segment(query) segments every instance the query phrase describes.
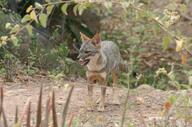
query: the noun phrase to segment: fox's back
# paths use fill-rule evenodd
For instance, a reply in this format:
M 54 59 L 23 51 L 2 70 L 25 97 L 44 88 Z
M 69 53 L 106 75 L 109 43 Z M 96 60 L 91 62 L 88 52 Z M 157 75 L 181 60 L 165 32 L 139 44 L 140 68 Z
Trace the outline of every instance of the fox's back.
M 106 71 L 108 72 L 112 70 L 112 69 L 116 71 L 120 70 L 119 69 L 119 65 L 121 61 L 121 57 L 119 49 L 116 43 L 115 43 L 111 41 L 102 41 L 101 43 L 101 47 L 100 51 L 106 56 L 107 60 L 106 67 Z

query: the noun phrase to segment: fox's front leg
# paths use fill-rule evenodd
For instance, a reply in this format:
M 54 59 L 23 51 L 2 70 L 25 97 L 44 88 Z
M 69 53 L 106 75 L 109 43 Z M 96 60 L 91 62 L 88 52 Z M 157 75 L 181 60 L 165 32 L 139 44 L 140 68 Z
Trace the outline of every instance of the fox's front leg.
M 87 109 L 93 111 L 94 109 L 93 95 L 93 84 L 88 84 L 87 89 L 88 87 L 88 96 L 87 105 Z
M 101 92 L 100 101 L 98 109 L 98 111 L 104 111 L 105 109 L 105 98 L 106 90 L 106 86 L 107 85 L 103 84 L 101 86 Z

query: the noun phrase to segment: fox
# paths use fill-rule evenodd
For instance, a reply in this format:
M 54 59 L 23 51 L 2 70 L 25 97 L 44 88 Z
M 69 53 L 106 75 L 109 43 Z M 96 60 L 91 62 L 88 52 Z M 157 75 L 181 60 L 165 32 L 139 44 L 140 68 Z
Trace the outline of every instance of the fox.
M 80 47 L 78 56 L 77 57 L 78 61 L 81 65 L 86 67 L 86 77 L 89 83 L 87 87 L 88 91 L 88 105 L 87 109 L 91 110 L 95 110 L 94 109 L 93 92 L 93 85 L 94 83 L 98 83 L 101 87 L 101 94 L 99 99 L 97 102 L 99 103 L 98 107 L 98 111 L 102 111 L 101 112 L 105 110 L 105 98 L 107 82 L 107 77 L 112 74 L 112 81 L 113 81 L 112 85 L 113 95 L 113 99 L 112 103 L 120 105 L 119 96 L 115 88 L 117 87 L 118 80 L 121 69 L 122 70 L 126 72 L 128 71 L 128 68 L 121 56 L 119 48 L 115 42 L 106 40 L 104 41 L 101 40 L 100 33 L 97 32 L 92 38 L 91 38 L 80 32 L 80 37 L 82 41 L 82 43 Z

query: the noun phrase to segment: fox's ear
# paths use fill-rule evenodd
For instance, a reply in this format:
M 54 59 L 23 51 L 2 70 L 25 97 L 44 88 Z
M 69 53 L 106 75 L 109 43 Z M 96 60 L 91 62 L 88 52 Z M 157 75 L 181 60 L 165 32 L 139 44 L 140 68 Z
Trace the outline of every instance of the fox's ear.
M 97 46 L 100 44 L 101 40 L 100 34 L 97 32 L 92 39 L 93 44 Z
M 82 42 L 89 42 L 87 41 L 92 40 L 84 34 L 80 32 L 80 34 Z

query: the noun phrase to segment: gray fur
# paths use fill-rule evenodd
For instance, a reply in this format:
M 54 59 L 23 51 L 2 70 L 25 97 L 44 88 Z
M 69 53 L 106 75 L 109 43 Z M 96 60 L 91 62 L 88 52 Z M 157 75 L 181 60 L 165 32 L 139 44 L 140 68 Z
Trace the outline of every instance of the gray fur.
M 100 50 L 101 54 L 105 55 L 107 59 L 107 61 L 105 71 L 109 73 L 112 70 L 116 71 L 114 72 L 119 72 L 119 66 L 121 61 L 121 57 L 120 52 L 118 47 L 114 42 L 110 41 L 102 41 L 101 44 L 101 48 Z
M 122 59 L 120 53 L 118 46 L 113 42 L 111 41 L 102 41 L 100 45 L 100 48 L 95 47 L 91 42 L 82 43 L 80 50 L 80 52 L 78 58 L 85 58 L 90 56 L 91 55 L 93 56 L 98 53 L 100 54 L 100 56 L 97 61 L 97 64 L 102 66 L 102 69 L 100 70 L 94 70 L 95 71 L 104 71 L 108 73 L 110 73 L 112 70 L 118 73 L 119 71 L 119 66 L 121 62 Z M 94 71 L 92 70 L 90 70 L 90 71 Z

